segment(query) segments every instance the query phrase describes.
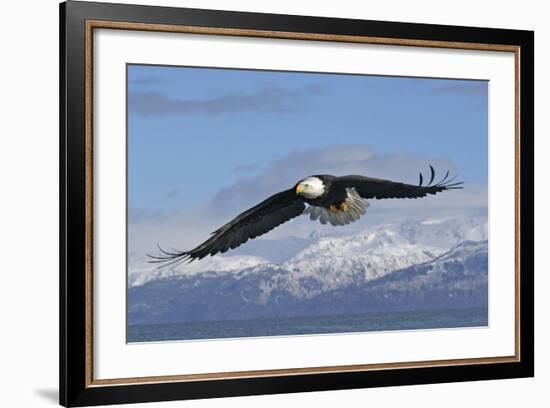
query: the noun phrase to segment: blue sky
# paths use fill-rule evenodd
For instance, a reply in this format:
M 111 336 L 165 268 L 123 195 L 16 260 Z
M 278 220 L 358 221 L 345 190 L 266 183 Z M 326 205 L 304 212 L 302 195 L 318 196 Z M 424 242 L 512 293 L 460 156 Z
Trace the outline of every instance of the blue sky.
M 422 154 L 427 157 L 446 157 L 451 159 L 463 178 L 473 183 L 487 183 L 487 82 L 473 81 L 259 71 L 130 65 L 128 71 L 129 112 L 128 123 L 129 204 L 138 208 L 163 209 L 200 202 L 211 197 L 219 190 L 232 184 L 237 178 L 255 174 L 265 169 L 266 164 L 291 152 L 339 144 L 368 144 L 380 155 L 404 153 Z M 160 109 L 173 105 L 173 110 L 155 111 L 154 105 L 161 96 Z M 184 190 L 194 193 L 179 197 Z M 245 102 L 238 107 L 239 96 Z
M 314 173 L 357 173 L 414 183 L 418 183 L 418 173 L 432 163 L 441 173 L 448 169 L 459 174 L 470 188 L 461 199 L 486 208 L 487 160 L 487 127 L 488 83 L 484 81 L 433 79 L 200 68 L 128 65 L 128 203 L 130 225 L 147 222 L 153 224 L 189 212 L 196 224 L 203 218 L 206 224 L 219 222 L 237 214 L 270 194 L 291 186 L 299 179 Z M 483 191 L 485 195 L 479 201 L 471 191 Z M 440 205 L 458 205 L 447 198 Z

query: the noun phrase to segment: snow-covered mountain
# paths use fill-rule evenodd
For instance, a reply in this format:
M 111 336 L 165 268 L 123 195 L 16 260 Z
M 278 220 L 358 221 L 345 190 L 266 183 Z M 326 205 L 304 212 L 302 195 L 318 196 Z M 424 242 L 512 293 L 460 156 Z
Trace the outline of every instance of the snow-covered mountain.
M 189 264 L 183 264 L 173 268 L 160 268 L 155 264 L 149 263 L 147 257 L 143 255 L 138 256 L 133 255 L 129 257 L 128 277 L 130 287 L 142 285 L 154 280 L 166 278 L 181 277 L 191 277 L 198 274 L 207 275 L 216 275 L 239 272 L 253 267 L 259 265 L 266 264 L 269 262 L 261 257 L 248 255 L 236 256 L 226 256 L 208 257 L 203 260 Z
M 129 258 L 129 321 L 139 323 L 229 319 L 321 314 L 356 313 L 363 311 L 388 309 L 397 310 L 420 307 L 459 307 L 486 304 L 487 288 L 487 221 L 483 218 L 431 220 L 379 226 L 373 229 L 342 236 L 322 236 L 316 232 L 308 237 L 279 240 L 257 240 L 255 246 L 236 254 L 216 256 L 188 265 L 182 265 L 174 269 L 154 269 L 141 258 Z

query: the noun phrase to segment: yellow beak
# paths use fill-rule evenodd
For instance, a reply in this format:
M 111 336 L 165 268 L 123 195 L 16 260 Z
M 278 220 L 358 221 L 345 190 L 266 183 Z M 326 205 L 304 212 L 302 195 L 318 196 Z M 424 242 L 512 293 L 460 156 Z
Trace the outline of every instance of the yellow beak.
M 300 185 L 297 185 L 296 189 L 296 193 L 299 194 L 305 190 L 305 188 L 302 184 L 298 184 Z

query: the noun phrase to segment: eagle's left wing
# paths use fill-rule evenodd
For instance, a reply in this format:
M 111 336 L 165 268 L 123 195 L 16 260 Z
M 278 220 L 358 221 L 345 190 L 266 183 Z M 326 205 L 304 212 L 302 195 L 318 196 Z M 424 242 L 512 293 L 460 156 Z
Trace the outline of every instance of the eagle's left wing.
M 461 189 L 463 182 L 454 182 L 456 176 L 448 180 L 449 172 L 438 182 L 434 184 L 435 172 L 430 164 L 430 179 L 426 185 L 423 185 L 423 175 L 420 173 L 419 185 L 414 185 L 387 180 L 354 175 L 338 177 L 333 181 L 333 185 L 338 185 L 347 188 L 354 188 L 361 197 L 367 199 L 416 198 L 424 197 L 429 194 L 432 195 L 446 190 Z

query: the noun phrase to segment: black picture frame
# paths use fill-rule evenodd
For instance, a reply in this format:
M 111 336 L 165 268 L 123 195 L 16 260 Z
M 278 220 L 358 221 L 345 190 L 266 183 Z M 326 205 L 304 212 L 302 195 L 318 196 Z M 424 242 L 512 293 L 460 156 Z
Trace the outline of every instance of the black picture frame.
M 534 80 L 534 33 L 530 31 L 374 21 L 160 7 L 68 1 L 60 5 L 60 266 L 60 403 L 65 406 L 80 406 L 283 393 L 419 384 L 529 377 L 534 375 Z M 291 375 L 124 384 L 93 384 L 87 371 L 89 355 L 87 351 L 89 335 L 87 312 L 90 302 L 85 269 L 87 253 L 87 226 L 86 153 L 86 39 L 87 21 L 101 21 L 205 27 L 346 36 L 365 36 L 376 38 L 481 44 L 517 47 L 519 59 L 518 129 L 521 135 L 521 144 L 516 153 L 516 165 L 520 170 L 519 189 L 516 193 L 521 205 L 518 221 L 520 254 L 516 261 L 519 272 L 518 318 L 519 356 L 518 361 L 475 364 L 424 366 L 376 370 L 297 374 Z

